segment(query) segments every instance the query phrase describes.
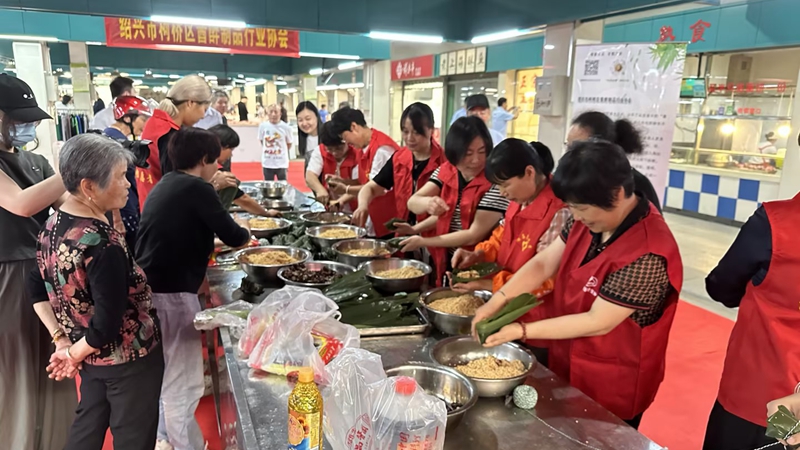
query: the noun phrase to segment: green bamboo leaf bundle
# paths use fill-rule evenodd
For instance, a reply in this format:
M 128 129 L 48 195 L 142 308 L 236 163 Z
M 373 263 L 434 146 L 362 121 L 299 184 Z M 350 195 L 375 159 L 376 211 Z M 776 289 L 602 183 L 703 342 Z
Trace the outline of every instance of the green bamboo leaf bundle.
M 782 405 L 780 405 L 775 413 L 768 418 L 768 424 L 766 432 L 766 436 L 778 439 L 786 439 L 790 436 L 799 432 L 800 432 L 800 425 L 797 419 L 792 412 Z
M 497 332 L 502 328 L 518 319 L 535 307 L 542 303 L 534 294 L 521 294 L 513 299 L 503 308 L 493 316 L 480 322 L 475 327 L 481 343 L 485 343 L 487 337 Z
M 496 263 L 492 262 L 486 262 L 482 263 L 479 263 L 463 269 L 454 270 L 452 280 L 455 283 L 465 283 L 491 277 L 501 271 L 502 267 Z M 478 272 L 479 276 L 475 278 L 470 278 L 463 276 L 464 273 L 469 271 L 474 271 Z

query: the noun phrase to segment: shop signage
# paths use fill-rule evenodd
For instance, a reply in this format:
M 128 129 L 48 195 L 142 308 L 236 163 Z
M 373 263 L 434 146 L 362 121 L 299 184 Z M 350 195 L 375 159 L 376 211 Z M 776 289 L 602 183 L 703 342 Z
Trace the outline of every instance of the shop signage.
M 421 78 L 430 78 L 434 76 L 434 70 L 435 60 L 434 55 L 427 55 L 425 56 L 391 61 L 391 77 L 392 81 Z
M 445 53 L 439 54 L 439 76 L 443 76 L 461 74 L 480 73 L 486 71 L 486 47 L 473 47 L 473 48 Z
M 454 51 L 447 54 L 448 62 L 448 74 L 451 75 L 455 75 L 456 73 L 456 62 L 457 58 L 456 53 L 458 53 Z
M 457 52 L 456 74 L 462 74 L 466 73 L 466 50 L 461 50 Z
M 669 162 L 687 45 L 675 43 L 657 43 L 627 44 L 616 44 L 580 45 L 576 47 L 572 94 L 573 116 L 586 111 L 602 111 L 614 119 L 626 118 L 631 121 L 642 134 L 645 148 L 642 154 L 631 157 L 632 165 L 649 178 L 662 201 L 669 168 Z
M 476 55 L 475 72 L 486 72 L 486 63 L 487 47 L 477 47 L 476 50 Z
M 475 62 L 476 48 L 471 48 L 466 50 L 466 62 L 465 73 L 475 73 Z
M 221 52 L 233 54 L 248 54 L 299 57 L 299 32 L 285 29 L 259 28 L 233 28 L 161 23 L 141 19 L 121 18 L 110 18 L 105 18 L 106 44 L 110 47 L 121 47 L 204 52 Z
M 446 54 L 442 54 L 440 55 L 439 56 L 439 70 L 438 75 L 440 76 L 444 76 L 448 75 L 448 59 Z

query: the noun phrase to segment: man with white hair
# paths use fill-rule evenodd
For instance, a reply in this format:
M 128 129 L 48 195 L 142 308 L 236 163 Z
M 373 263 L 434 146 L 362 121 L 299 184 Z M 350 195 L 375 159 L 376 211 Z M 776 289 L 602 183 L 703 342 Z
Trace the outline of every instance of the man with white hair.
M 288 124 L 280 120 L 281 116 L 281 111 L 279 105 L 272 103 L 267 108 L 268 121 L 260 124 L 258 132 L 259 141 L 262 146 L 262 163 L 264 179 L 270 181 L 276 178 L 283 181 L 287 180 L 287 170 L 289 166 L 289 151 L 292 145 L 292 131 Z

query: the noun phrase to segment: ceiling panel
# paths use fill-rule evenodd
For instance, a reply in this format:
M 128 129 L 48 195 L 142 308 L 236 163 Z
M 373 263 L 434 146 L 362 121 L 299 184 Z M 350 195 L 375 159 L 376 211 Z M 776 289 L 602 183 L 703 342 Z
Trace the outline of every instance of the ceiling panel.
M 151 15 L 185 16 L 202 17 L 213 17 L 212 0 L 150 0 L 151 6 Z

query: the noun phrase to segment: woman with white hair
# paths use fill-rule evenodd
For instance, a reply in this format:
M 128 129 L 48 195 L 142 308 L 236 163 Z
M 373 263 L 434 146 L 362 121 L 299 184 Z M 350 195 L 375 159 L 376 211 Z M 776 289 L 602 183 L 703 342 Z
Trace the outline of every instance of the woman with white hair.
M 111 428 L 115 450 L 151 450 L 155 447 L 158 422 L 158 409 L 164 366 L 160 327 L 144 272 L 136 263 L 123 235 L 110 225 L 106 216 L 107 212 L 124 206 L 127 200 L 129 183 L 125 176 L 131 156 L 118 142 L 96 134 L 84 134 L 68 140 L 60 154 L 59 169 L 69 196 L 57 212 L 48 219 L 39 235 L 37 258 L 41 279 L 30 279 L 34 291 L 44 282 L 49 306 L 42 302 L 41 291 L 33 295 L 34 307 L 42 318 L 55 318 L 60 334 L 69 340 L 69 345 L 53 353 L 48 370 L 55 379 L 72 378 L 78 370 L 81 376 L 81 399 L 65 450 L 101 450 L 107 428 Z

